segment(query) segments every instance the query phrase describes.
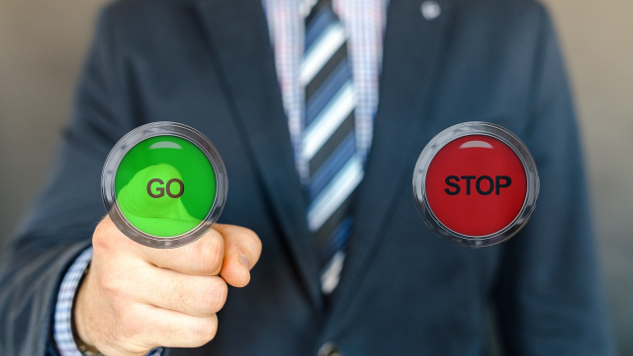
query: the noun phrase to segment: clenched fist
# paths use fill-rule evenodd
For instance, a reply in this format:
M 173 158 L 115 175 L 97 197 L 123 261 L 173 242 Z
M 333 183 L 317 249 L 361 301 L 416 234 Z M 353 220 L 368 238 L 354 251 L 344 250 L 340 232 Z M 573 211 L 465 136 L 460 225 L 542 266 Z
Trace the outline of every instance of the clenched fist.
M 108 216 L 97 226 L 93 236 L 93 257 L 90 268 L 78 291 L 73 317 L 78 335 L 82 341 L 108 356 L 143 355 L 157 346 L 178 347 L 199 347 L 214 339 L 218 325 L 216 313 L 222 308 L 227 298 L 228 284 L 239 288 L 247 285 L 250 279 L 250 270 L 258 260 L 261 252 L 261 242 L 255 233 L 248 229 L 236 226 L 217 224 L 205 235 L 194 243 L 175 249 L 154 249 L 133 242 L 119 231 Z

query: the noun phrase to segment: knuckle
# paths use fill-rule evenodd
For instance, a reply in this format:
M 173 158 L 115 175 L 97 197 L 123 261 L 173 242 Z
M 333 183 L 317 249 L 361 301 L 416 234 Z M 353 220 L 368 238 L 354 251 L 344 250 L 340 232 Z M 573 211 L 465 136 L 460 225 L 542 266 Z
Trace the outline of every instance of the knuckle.
M 261 254 L 263 246 L 261 241 L 259 237 L 254 233 L 253 232 L 253 237 L 251 241 L 252 241 L 254 248 L 255 251 L 258 256 Z
M 141 328 L 142 324 L 138 321 L 146 319 L 141 317 L 136 314 L 132 308 L 122 306 L 116 309 L 116 316 L 118 321 L 117 331 L 118 329 L 117 338 L 121 341 L 128 340 L 132 339 L 137 336 L 142 332 Z
M 93 247 L 96 249 L 104 250 L 109 248 L 110 244 L 109 243 L 110 239 L 108 239 L 106 235 L 107 227 L 103 225 L 105 224 L 102 221 L 96 228 L 93 234 L 93 241 L 92 239 Z
M 102 290 L 112 299 L 127 299 L 129 292 L 126 288 L 126 277 L 110 269 L 105 271 L 100 271 L 98 278 L 98 282 Z
M 119 279 L 114 277 L 112 273 L 105 272 L 107 273 L 100 273 L 99 278 L 98 276 L 99 284 L 101 287 L 107 294 L 115 296 L 121 294 L 122 286 Z
M 218 274 L 221 268 L 224 254 L 224 244 L 221 236 L 217 235 L 212 235 L 206 244 L 201 248 L 196 250 L 196 256 L 194 260 L 198 271 L 204 274 Z
M 245 237 L 241 240 L 245 243 L 247 249 L 252 253 L 257 256 L 261 255 L 262 247 L 262 243 L 259 237 L 255 232 L 251 230 L 246 228 L 242 228 L 242 235 Z
M 259 238 L 257 234 L 252 230 L 244 227 L 237 227 L 237 232 L 244 236 L 244 237 L 250 241 L 251 240 L 259 240 Z
M 200 323 L 198 323 L 195 333 L 199 341 L 203 344 L 213 339 L 217 332 L 218 327 L 218 323 L 217 316 L 213 316 L 208 318 L 202 319 Z
M 228 287 L 226 283 L 222 278 L 218 277 L 213 277 L 211 282 L 204 289 L 200 294 L 201 298 L 200 307 L 204 313 L 212 314 L 216 313 L 221 310 L 225 303 L 227 298 L 228 291 Z
M 110 219 L 109 217 L 106 217 L 98 224 L 94 231 L 92 240 L 94 248 L 100 250 L 106 250 L 116 248 L 121 245 L 117 243 L 117 238 L 121 233 L 118 229 Z

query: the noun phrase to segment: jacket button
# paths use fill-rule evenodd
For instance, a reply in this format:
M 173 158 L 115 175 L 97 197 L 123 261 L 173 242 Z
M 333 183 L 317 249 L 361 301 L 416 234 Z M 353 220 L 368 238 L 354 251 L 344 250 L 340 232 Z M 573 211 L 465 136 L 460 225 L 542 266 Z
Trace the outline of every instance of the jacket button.
M 317 353 L 317 356 L 342 356 L 342 354 L 336 344 L 332 342 L 325 342 L 319 349 Z

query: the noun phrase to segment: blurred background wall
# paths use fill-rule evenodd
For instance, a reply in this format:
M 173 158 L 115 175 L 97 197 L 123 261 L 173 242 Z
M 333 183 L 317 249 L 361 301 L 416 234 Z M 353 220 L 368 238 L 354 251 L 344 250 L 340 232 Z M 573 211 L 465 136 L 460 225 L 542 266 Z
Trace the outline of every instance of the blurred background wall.
M 633 0 L 545 0 L 556 21 L 575 93 L 585 144 L 593 192 L 594 210 L 607 297 L 619 349 L 622 355 L 633 355 Z M 1 0 L 0 8 L 0 245 L 4 241 L 19 220 L 42 181 L 62 126 L 66 120 L 74 86 L 92 31 L 95 13 L 105 0 Z

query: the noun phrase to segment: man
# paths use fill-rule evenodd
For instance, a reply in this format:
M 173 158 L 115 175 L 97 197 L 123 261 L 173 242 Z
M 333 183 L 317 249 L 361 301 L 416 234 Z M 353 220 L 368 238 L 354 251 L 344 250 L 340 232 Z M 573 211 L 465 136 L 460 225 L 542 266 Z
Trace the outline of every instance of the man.
M 475 355 L 485 354 L 487 305 L 493 304 L 503 348 L 510 355 L 612 355 L 598 278 L 579 142 L 568 86 L 551 22 L 543 8 L 532 0 L 339 0 L 310 3 L 279 0 L 123 0 L 107 7 L 101 14 L 96 35 L 78 90 L 74 112 L 45 191 L 2 259 L 0 279 L 0 350 L 9 355 L 77 354 L 140 355 Z M 138 245 L 122 235 L 104 215 L 100 193 L 100 170 L 111 147 L 128 131 L 146 122 L 178 121 L 202 131 L 218 147 L 232 184 L 224 212 L 214 230 L 193 244 L 176 250 L 154 250 Z M 417 214 L 411 194 L 411 176 L 417 156 L 428 141 L 447 126 L 476 119 L 504 125 L 524 140 L 536 159 L 542 184 L 538 207 L 526 228 L 509 242 L 482 250 L 468 250 L 448 244 L 430 233 Z

